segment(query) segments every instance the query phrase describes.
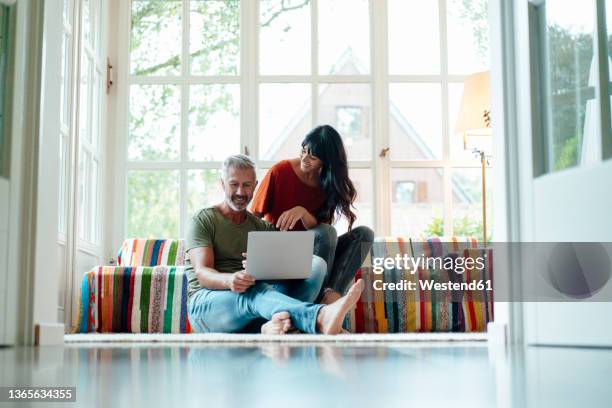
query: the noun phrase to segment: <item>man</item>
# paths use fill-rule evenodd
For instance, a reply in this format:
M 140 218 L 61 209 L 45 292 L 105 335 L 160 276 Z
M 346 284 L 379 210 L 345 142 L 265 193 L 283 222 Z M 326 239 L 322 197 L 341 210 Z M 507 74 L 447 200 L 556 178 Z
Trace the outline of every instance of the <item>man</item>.
M 221 186 L 224 192 L 224 201 L 218 205 L 200 210 L 190 221 L 186 238 L 189 306 L 189 319 L 196 332 L 239 332 L 255 319 L 262 318 L 269 321 L 260 330 L 265 334 L 284 334 L 293 326 L 306 333 L 336 334 L 341 332 L 345 315 L 357 302 L 363 289 L 363 281 L 359 280 L 349 290 L 345 296 L 328 305 L 323 305 L 311 303 L 319 293 L 326 270 L 326 263 L 316 256 L 313 260 L 313 268 L 310 278 L 292 285 L 280 283 L 276 285 L 256 281 L 253 276 L 248 274 L 243 258 L 247 245 L 248 232 L 275 230 L 274 226 L 250 214 L 246 209 L 253 196 L 257 182 L 254 162 L 247 156 L 235 155 L 227 158 L 223 164 Z

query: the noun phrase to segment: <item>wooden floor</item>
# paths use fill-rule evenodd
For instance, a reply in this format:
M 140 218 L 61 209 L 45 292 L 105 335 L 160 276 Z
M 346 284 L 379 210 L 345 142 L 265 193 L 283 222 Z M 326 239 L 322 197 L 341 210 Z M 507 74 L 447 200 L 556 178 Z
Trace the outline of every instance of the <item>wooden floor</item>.
M 0 349 L 0 386 L 76 386 L 77 402 L 62 404 L 34 403 L 30 406 L 103 407 L 355 407 L 605 407 L 612 407 L 612 350 L 549 348 L 529 348 L 518 354 L 492 353 L 483 341 L 453 342 L 380 342 L 367 345 L 326 343 L 310 344 L 261 343 L 257 345 L 189 342 L 182 344 L 162 343 L 74 343 L 53 347 Z M 11 405 L 20 407 L 28 404 Z

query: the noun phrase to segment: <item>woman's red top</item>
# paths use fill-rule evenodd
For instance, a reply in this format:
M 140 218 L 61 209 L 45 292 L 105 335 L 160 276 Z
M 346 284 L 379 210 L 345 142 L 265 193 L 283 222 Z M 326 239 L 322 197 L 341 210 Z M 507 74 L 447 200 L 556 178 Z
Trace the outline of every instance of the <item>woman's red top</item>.
M 251 205 L 251 211 L 256 214 L 263 214 L 264 219 L 273 224 L 275 224 L 282 213 L 297 206 L 302 206 L 316 217 L 317 212 L 325 202 L 326 196 L 322 190 L 318 187 L 309 186 L 302 181 L 295 172 L 289 160 L 284 160 L 274 164 L 260 182 Z M 297 222 L 292 231 L 306 230 L 301 222 Z

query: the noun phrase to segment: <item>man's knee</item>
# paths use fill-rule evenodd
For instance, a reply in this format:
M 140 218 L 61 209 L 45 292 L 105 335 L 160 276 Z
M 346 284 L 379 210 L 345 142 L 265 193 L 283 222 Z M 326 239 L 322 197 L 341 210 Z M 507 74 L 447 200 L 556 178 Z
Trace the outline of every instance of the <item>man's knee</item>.
M 327 271 L 327 263 L 324 259 L 317 255 L 313 255 L 312 260 L 311 274 L 310 279 L 323 282 L 325 278 Z

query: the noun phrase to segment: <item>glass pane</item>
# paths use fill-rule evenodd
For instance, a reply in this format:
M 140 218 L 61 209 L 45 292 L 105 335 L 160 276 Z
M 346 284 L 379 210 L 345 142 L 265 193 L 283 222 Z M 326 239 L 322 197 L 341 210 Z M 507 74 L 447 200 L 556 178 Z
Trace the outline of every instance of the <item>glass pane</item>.
M 354 185 L 357 192 L 357 196 L 354 205 L 356 206 L 353 210 L 357 217 L 352 227 L 364 225 L 374 229 L 374 217 L 373 206 L 374 200 L 372 170 L 368 169 L 355 169 L 349 169 L 349 175 Z M 348 231 L 348 221 L 343 217 L 334 224 L 339 235 Z
M 189 217 L 202 208 L 220 203 L 222 202 L 224 197 L 220 181 L 221 175 L 221 171 L 216 169 L 204 169 L 200 170 L 188 170 L 188 195 L 187 216 Z
M 92 21 L 91 8 L 91 0 L 82 0 L 81 6 L 82 8 L 82 15 L 83 35 L 86 45 L 92 47 L 93 43 Z
M 597 128 L 597 105 L 595 101 L 595 86 L 597 65 L 594 55 L 593 37 L 594 27 L 594 4 L 554 1 L 547 1 L 546 6 L 546 41 L 548 49 L 548 72 L 549 88 L 546 97 L 548 101 L 547 120 L 547 161 L 550 172 L 578 165 L 592 151 L 593 143 L 598 136 Z
M 8 93 L 7 90 L 7 81 L 8 61 L 9 39 L 9 6 L 0 6 L 0 177 L 4 177 L 8 178 L 10 153 L 9 143 L 10 133 L 5 133 L 5 113 Z
M 173 85 L 131 85 L 130 90 L 130 126 L 128 156 L 129 160 L 178 160 L 180 139 L 180 93 L 179 86 Z
M 90 123 L 89 117 L 91 98 L 91 78 L 92 68 L 91 60 L 87 57 L 86 53 L 82 53 L 82 62 L 80 75 L 81 77 L 79 95 L 79 136 L 91 142 Z
M 236 154 L 240 152 L 240 85 L 193 85 L 190 89 L 189 132 L 189 159 L 199 161 L 207 161 L 214 160 L 221 161 L 231 154 Z
M 442 158 L 442 129 L 441 86 L 437 83 L 420 83 L 418 84 L 390 84 L 390 152 L 392 160 L 429 160 Z
M 455 127 L 458 117 L 464 87 L 462 83 L 449 83 L 449 126 L 450 148 L 450 157 L 454 160 L 475 161 L 479 162 L 479 156 L 473 152 L 473 143 L 468 143 L 465 147 L 463 134 L 454 134 Z M 489 154 L 492 154 L 492 137 L 479 137 L 477 146 Z
M 175 170 L 168 171 L 160 170 L 139 170 L 128 172 L 128 219 L 127 225 L 128 237 L 149 238 L 178 238 L 179 200 L 179 172 Z
M 476 238 L 481 242 L 483 238 L 482 186 L 482 176 L 480 168 L 465 168 L 461 169 L 453 169 L 452 179 L 453 227 L 453 236 L 467 236 Z M 492 206 L 493 191 L 492 186 L 492 169 L 487 168 L 486 173 L 487 236 L 487 242 L 491 242 L 493 229 Z
M 389 30 L 388 37 L 389 59 L 389 73 L 394 74 L 438 74 L 440 70 L 440 50 L 438 1 L 406 0 L 388 0 L 388 18 Z
M 260 73 L 264 75 L 285 74 L 307 74 L 311 72 L 311 43 L 310 0 L 260 0 L 260 42 L 259 46 L 260 56 Z
M 309 84 L 260 84 L 260 104 L 259 108 L 260 116 L 259 149 L 259 155 L 261 159 L 275 161 L 299 156 L 302 141 L 307 132 L 312 129 L 311 108 L 311 88 Z
M 319 73 L 324 75 L 329 74 L 368 74 L 370 70 L 370 55 L 369 4 L 368 0 L 319 0 L 318 7 L 319 24 L 318 29 L 319 65 Z
M 192 75 L 235 75 L 239 74 L 240 56 L 240 2 L 236 0 L 191 0 L 190 5 L 190 64 Z
M 488 0 L 447 0 L 447 28 L 448 50 L 448 69 L 450 74 L 468 74 L 488 70 L 490 65 L 489 56 Z
M 443 180 L 443 169 L 439 168 L 426 169 L 422 168 L 391 169 L 391 228 L 392 236 L 421 237 L 443 236 L 443 211 L 444 207 Z
M 61 86 L 60 92 L 61 108 L 61 123 L 68 128 L 70 127 L 70 120 L 69 111 L 71 106 L 70 93 L 72 80 L 71 82 L 72 61 L 71 36 L 65 33 L 63 34 L 62 52 Z
M 131 42 L 130 46 L 131 56 L 131 74 L 136 75 L 178 75 L 180 71 L 181 34 L 182 30 L 181 23 L 181 0 L 164 1 L 154 0 L 132 0 L 131 27 Z
M 63 0 L 63 15 L 65 20 L 71 25 L 73 25 L 72 24 L 73 4 L 74 6 L 73 0 Z
M 89 225 L 89 217 L 88 188 L 87 190 L 88 182 L 88 173 L 90 157 L 89 153 L 81 148 L 79 151 L 78 176 L 78 212 L 79 216 L 78 229 L 78 237 L 82 240 L 86 240 L 87 236 L 87 229 Z
M 97 245 L 97 228 L 99 223 L 98 214 L 99 202 L 98 204 L 99 178 L 99 167 L 98 163 L 95 159 L 91 161 L 91 176 L 89 181 L 90 197 L 90 201 L 89 205 L 90 209 L 90 216 L 88 219 L 89 231 L 88 241 Z
M 58 230 L 62 233 L 66 233 L 66 190 L 67 176 L 66 172 L 67 168 L 66 164 L 67 158 L 67 148 L 66 141 L 67 137 L 60 133 L 59 138 L 59 194 L 58 199 L 59 203 L 58 208 L 59 212 L 58 223 Z
M 370 122 L 371 102 L 370 84 L 320 84 L 319 91 L 319 110 L 317 123 L 332 124 L 341 135 L 348 153 L 349 160 L 372 160 L 372 142 Z
M 100 141 L 101 112 L 100 108 L 101 102 L 101 88 L 102 86 L 101 77 L 95 69 L 94 74 L 92 106 L 91 128 L 92 142 L 93 146 L 98 146 Z

